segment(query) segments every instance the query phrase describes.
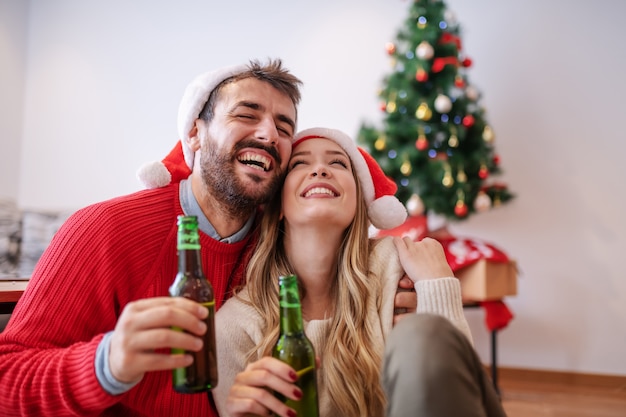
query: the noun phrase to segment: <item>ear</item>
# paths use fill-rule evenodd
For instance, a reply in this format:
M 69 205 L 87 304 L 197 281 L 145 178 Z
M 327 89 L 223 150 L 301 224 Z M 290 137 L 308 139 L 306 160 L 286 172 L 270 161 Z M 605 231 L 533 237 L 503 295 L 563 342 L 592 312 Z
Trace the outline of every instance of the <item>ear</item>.
M 200 119 L 196 119 L 195 123 L 189 132 L 188 137 L 184 139 L 189 148 L 194 152 L 199 151 L 201 142 L 198 134 L 202 129 L 204 125 L 204 121 Z

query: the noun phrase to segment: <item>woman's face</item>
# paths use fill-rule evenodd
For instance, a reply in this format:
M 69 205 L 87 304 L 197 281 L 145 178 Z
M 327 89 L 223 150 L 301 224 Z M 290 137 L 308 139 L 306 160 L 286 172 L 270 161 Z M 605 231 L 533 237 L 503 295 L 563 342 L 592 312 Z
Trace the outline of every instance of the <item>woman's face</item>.
M 357 191 L 351 162 L 345 151 L 337 144 L 331 140 L 320 138 L 303 140 L 293 151 L 288 166 L 288 173 L 284 183 L 282 195 L 282 211 L 286 222 L 292 225 L 299 224 L 308 225 L 316 221 L 323 221 L 324 226 L 333 225 L 345 230 L 351 223 L 355 217 L 357 204 Z

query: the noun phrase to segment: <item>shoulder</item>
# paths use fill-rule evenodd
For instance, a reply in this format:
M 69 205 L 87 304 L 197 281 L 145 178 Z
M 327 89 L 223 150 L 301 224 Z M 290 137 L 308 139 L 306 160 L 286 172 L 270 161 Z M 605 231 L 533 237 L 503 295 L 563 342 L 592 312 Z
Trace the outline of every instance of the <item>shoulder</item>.
M 245 288 L 236 295 L 227 300 L 218 310 L 215 317 L 217 334 L 223 337 L 231 337 L 235 339 L 249 338 L 256 343 L 262 338 L 262 320 L 255 308 L 247 302 L 249 299 L 247 289 Z
M 400 274 L 402 271 L 402 267 L 392 237 L 386 237 L 379 239 L 373 239 L 369 260 L 369 269 L 370 273 L 380 276 Z

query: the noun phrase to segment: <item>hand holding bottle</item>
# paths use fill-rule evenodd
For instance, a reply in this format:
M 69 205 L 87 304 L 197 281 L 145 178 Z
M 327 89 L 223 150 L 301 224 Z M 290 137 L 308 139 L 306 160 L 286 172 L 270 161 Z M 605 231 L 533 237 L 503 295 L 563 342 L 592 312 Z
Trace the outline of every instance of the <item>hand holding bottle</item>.
M 193 361 L 190 355 L 172 355 L 168 353 L 155 353 L 156 349 L 177 347 L 192 351 L 199 351 L 202 346 L 201 336 L 207 331 L 204 321 L 209 311 L 196 302 L 180 297 L 155 297 L 131 302 L 126 305 L 119 318 L 112 336 L 109 355 L 109 362 L 111 373 L 118 381 L 128 383 L 141 379 L 146 372 L 171 369 L 187 366 Z M 172 325 L 186 331 L 182 332 L 171 330 Z
M 227 404 L 228 413 L 233 417 L 243 417 L 251 414 L 258 415 L 268 415 L 272 412 L 279 416 L 288 417 L 293 416 L 293 410 L 275 396 L 274 393 L 279 393 L 285 397 L 297 401 L 302 397 L 302 392 L 295 384 L 298 377 L 296 371 L 286 363 L 271 357 L 264 357 L 257 361 L 250 363 L 245 370 L 239 373 L 230 389 Z

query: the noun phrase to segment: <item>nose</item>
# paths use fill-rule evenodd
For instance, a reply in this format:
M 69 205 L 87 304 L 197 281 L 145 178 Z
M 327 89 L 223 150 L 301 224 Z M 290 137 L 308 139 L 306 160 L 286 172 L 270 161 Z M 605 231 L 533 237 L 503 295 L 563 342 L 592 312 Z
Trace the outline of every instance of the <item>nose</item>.
M 311 176 L 312 177 L 317 177 L 318 175 L 324 178 L 328 177 L 329 176 L 329 172 L 328 171 L 325 167 L 321 166 L 318 167 L 312 171 Z
M 259 124 L 256 135 L 258 139 L 266 141 L 273 145 L 277 145 L 279 134 L 273 119 L 268 117 L 269 118 L 263 118 Z

